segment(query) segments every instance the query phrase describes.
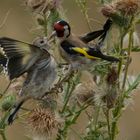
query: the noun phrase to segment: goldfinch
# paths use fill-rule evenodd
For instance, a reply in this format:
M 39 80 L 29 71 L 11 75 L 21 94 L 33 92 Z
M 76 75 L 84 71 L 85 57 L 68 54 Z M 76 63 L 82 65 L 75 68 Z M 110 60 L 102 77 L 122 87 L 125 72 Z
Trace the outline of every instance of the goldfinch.
M 56 63 L 54 59 L 48 52 L 46 48 L 49 47 L 48 43 L 46 39 L 47 38 L 38 38 L 32 43 L 34 44 L 30 44 L 20 41 L 5 37 L 1 38 L 0 39 L 0 44 L 4 51 L 7 58 L 7 62 L 6 67 L 8 74 L 10 80 L 17 78 L 21 76 L 25 73 L 27 73 L 26 79 L 25 80 L 20 94 L 21 96 L 17 102 L 12 110 L 10 115 L 8 118 L 8 124 L 11 124 L 15 118 L 17 112 L 20 108 L 23 103 L 28 99 L 33 98 L 41 98 L 47 92 L 48 92 L 56 78 Z
M 71 32 L 71 28 L 69 24 L 65 21 L 63 20 L 57 21 L 59 22 L 54 23 L 54 30 L 49 39 L 50 41 L 52 38 L 52 37 L 56 36 L 58 39 L 60 46 L 59 48 L 61 56 L 69 63 L 73 65 L 76 61 L 77 64 L 79 61 L 79 64 L 86 63 L 85 61 L 90 61 L 86 59 L 88 59 L 92 60 L 101 59 L 106 60 L 112 62 L 117 62 L 120 60 L 116 58 L 111 56 L 105 55 L 101 52 L 100 47 L 101 44 L 102 46 L 102 41 L 103 41 L 106 35 L 107 31 L 108 28 L 108 31 L 110 26 L 107 26 L 110 20 L 108 21 L 107 22 L 104 28 L 107 27 L 105 31 L 105 28 L 103 33 L 103 30 L 102 33 L 100 37 L 101 40 L 99 44 L 92 46 L 87 43 L 93 40 L 93 39 L 94 38 L 89 35 L 93 33 L 88 33 L 88 34 L 82 37 L 78 37 L 72 34 Z M 91 64 L 91 61 L 90 62 Z

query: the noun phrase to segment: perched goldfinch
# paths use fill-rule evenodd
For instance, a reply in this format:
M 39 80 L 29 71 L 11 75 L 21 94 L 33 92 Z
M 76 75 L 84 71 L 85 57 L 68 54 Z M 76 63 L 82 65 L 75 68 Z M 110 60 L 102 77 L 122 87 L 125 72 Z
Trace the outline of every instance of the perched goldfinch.
M 56 78 L 56 63 L 54 59 L 48 52 L 46 49 L 49 46 L 47 41 L 46 38 L 38 38 L 32 43 L 34 44 L 30 44 L 16 40 L 10 38 L 2 37 L 4 38 L 0 38 L 0 44 L 4 51 L 7 58 L 7 61 L 6 68 L 8 72 L 9 79 L 11 80 L 15 78 L 17 78 L 21 76 L 25 73 L 27 73 L 27 75 L 22 87 L 20 100 L 19 99 L 12 110 L 10 115 L 8 119 L 8 124 L 11 124 L 15 118 L 17 112 L 20 108 L 23 103 L 28 99 L 33 98 L 41 98 L 45 93 L 49 91 L 49 90 L 52 86 Z
M 108 24 L 109 22 L 111 20 L 107 21 L 108 23 L 106 23 L 104 29 L 105 27 L 104 32 L 102 30 L 102 34 L 100 34 L 101 35 L 100 38 L 102 41 L 100 41 L 100 43 L 94 46 L 91 46 L 87 43 L 93 40 L 95 36 L 93 38 L 92 35 L 94 35 L 94 32 L 88 34 L 82 37 L 78 37 L 72 34 L 71 31 L 70 25 L 65 21 L 64 20 L 60 20 L 54 24 L 54 30 L 52 34 L 49 39 L 50 41 L 51 39 L 51 38 L 55 36 L 58 38 L 60 46 L 59 48 L 61 56 L 69 63 L 73 66 L 75 66 L 75 63 L 79 63 L 79 65 L 83 64 L 84 63 L 88 63 L 86 62 L 87 60 L 90 64 L 92 62 L 86 59 L 88 59 L 92 60 L 101 59 L 106 60 L 112 62 L 116 62 L 120 60 L 116 58 L 111 56 L 104 55 L 101 51 L 99 46 L 97 45 L 102 45 L 102 42 L 104 39 L 106 35 L 107 31 L 107 29 L 108 31 L 110 26 Z M 105 28 L 106 26 L 108 28 Z M 98 35 L 99 37 L 99 33 Z

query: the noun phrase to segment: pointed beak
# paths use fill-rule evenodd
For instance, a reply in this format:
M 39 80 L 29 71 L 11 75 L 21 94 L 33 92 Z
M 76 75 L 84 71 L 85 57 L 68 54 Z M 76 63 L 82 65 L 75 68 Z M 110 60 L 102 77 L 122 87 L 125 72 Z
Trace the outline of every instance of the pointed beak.
M 51 35 L 49 36 L 48 41 L 51 42 L 52 40 L 56 35 L 56 31 L 53 31 Z

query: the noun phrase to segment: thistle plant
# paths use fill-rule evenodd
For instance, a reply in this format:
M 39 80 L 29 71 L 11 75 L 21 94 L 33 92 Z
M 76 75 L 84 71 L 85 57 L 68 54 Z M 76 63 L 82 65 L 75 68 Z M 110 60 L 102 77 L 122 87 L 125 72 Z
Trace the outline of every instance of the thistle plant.
M 120 59 L 120 63 L 111 64 L 105 61 L 99 61 L 88 71 L 84 71 L 80 70 L 76 71 L 73 70 L 69 75 L 65 75 L 64 68 L 58 67 L 59 74 L 57 83 L 55 85 L 45 96 L 38 100 L 33 101 L 37 108 L 22 108 L 23 112 L 14 120 L 21 120 L 28 123 L 28 127 L 32 134 L 31 136 L 33 140 L 70 140 L 70 132 L 76 135 L 77 139 L 82 140 L 116 140 L 119 133 L 118 123 L 126 107 L 125 102 L 133 96 L 135 90 L 139 88 L 140 80 L 140 73 L 135 77 L 133 81 L 129 81 L 131 76 L 128 72 L 130 65 L 133 60 L 131 55 L 132 51 L 136 53 L 140 52 L 140 46 L 135 46 L 134 40 L 135 42 L 134 34 L 136 31 L 136 27 L 140 22 L 140 2 L 137 0 L 121 0 L 117 1 L 113 0 L 98 0 L 101 5 L 101 13 L 107 18 L 111 19 L 113 23 L 112 27 L 108 34 L 104 45 L 101 49 L 105 52 L 116 56 Z M 25 5 L 35 17 L 43 37 L 44 36 L 48 36 L 52 30 L 54 22 L 58 20 L 58 19 L 67 18 L 67 15 L 62 12 L 64 8 L 61 3 L 61 0 L 26 0 Z M 8 126 L 7 123 L 7 118 L 15 102 L 17 94 L 10 94 L 8 89 L 12 89 L 11 91 L 18 93 L 22 85 L 16 81 L 11 81 L 6 89 L 1 93 L 0 100 L 1 113 L 0 124 L 0 134 L 3 140 L 7 140 L 5 131 Z M 80 8 L 85 17 L 88 28 L 92 31 L 90 20 L 88 13 L 89 8 L 86 0 L 75 0 L 75 2 Z M 78 123 L 78 119 L 84 113 L 88 121 L 84 127 L 85 129 L 82 133 L 73 129 L 73 125 Z M 124 40 L 127 36 L 128 45 L 124 47 Z M 53 45 L 57 47 L 57 43 L 54 39 Z M 4 70 L 0 67 L 1 76 Z M 114 29 L 116 32 L 115 37 L 113 33 Z M 18 90 L 14 90 L 16 89 L 15 85 L 18 86 Z M 57 54 L 53 54 L 54 58 Z

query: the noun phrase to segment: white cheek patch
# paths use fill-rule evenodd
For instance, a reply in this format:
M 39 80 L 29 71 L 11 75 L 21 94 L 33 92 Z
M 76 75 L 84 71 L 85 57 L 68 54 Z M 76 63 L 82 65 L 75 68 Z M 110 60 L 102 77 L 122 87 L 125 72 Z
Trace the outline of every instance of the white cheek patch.
M 65 26 L 64 27 L 65 31 L 64 32 L 64 36 L 67 37 L 70 33 L 67 25 Z
M 66 25 L 65 24 L 64 29 L 68 29 L 68 26 Z

